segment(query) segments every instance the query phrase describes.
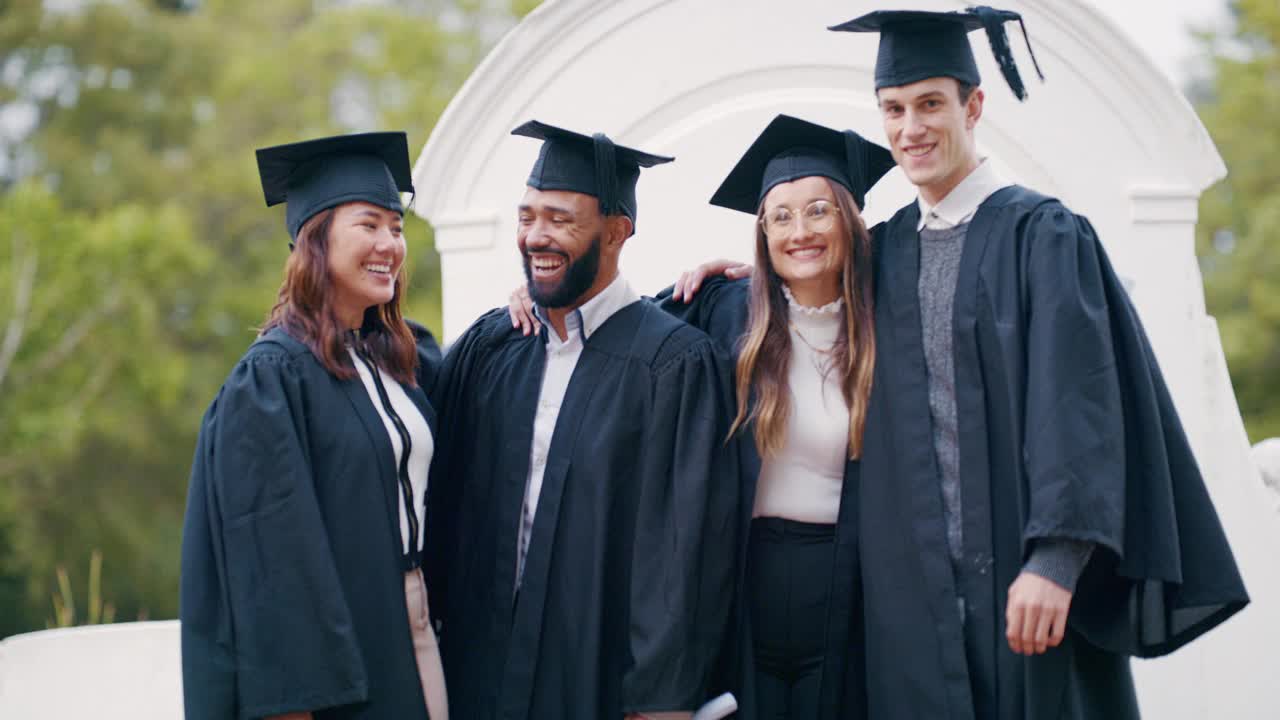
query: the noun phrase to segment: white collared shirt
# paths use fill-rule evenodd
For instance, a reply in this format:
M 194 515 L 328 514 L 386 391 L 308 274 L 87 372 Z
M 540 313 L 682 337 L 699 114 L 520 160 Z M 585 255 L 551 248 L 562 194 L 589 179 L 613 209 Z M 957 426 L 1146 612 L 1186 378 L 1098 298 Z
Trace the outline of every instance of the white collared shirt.
M 534 423 L 529 469 L 521 522 L 518 534 L 516 585 L 519 586 L 542 485 L 553 434 L 567 389 L 586 340 L 615 313 L 641 299 L 620 274 L 602 291 L 566 317 L 567 337 L 562 340 L 549 322 L 543 309 L 535 306 L 534 313 L 543 324 L 546 335 L 546 361 Z
M 916 231 L 926 228 L 933 229 L 948 229 L 971 221 L 982 203 L 997 191 L 1014 184 L 1002 176 L 990 161 L 984 158 L 976 168 L 936 205 L 931 206 L 921 197 L 917 198 L 921 216 Z

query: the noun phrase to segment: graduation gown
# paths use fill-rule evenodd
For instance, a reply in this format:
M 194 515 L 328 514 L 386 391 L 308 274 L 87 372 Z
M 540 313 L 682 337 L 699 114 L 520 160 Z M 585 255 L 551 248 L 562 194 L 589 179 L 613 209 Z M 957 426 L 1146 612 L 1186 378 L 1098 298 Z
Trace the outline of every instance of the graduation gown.
M 443 356 L 442 350 L 435 337 L 428 328 L 412 320 L 405 320 L 414 336 L 419 360 L 418 376 L 420 381 L 425 378 L 432 382 Z M 420 387 L 430 387 L 430 383 L 424 384 L 420 382 Z
M 873 718 L 1122 718 L 1138 716 L 1127 656 L 1154 656 L 1172 651 L 1223 621 L 1247 604 L 1247 595 L 1141 324 L 1088 221 L 1051 199 L 1016 186 L 996 192 L 981 205 L 969 227 L 960 266 L 954 308 L 954 343 L 964 547 L 959 569 L 952 572 L 931 429 L 917 287 L 919 253 L 917 204 L 903 209 L 875 232 L 878 358 L 867 424 L 860 502 L 869 710 Z M 1063 646 L 1029 658 L 1011 653 L 1004 635 L 1006 596 L 1037 537 L 1096 542 L 1096 549 L 1077 586 Z M 966 599 L 966 622 L 960 622 L 957 594 Z
M 389 435 L 360 378 L 342 381 L 328 373 L 306 346 L 277 327 L 258 339 L 239 361 L 204 416 L 194 458 L 183 534 L 180 608 L 184 695 L 187 720 L 251 718 L 312 709 L 317 719 L 399 719 L 427 717 L 407 619 L 403 576 L 406 569 L 399 523 L 397 471 Z M 434 431 L 435 415 L 420 388 L 404 388 Z
M 859 462 L 850 460 L 846 465 L 836 532 L 820 697 L 820 717 L 811 720 L 855 719 L 865 717 L 863 654 L 857 539 L 857 495 Z M 724 647 L 719 670 L 720 681 L 739 698 L 741 720 L 753 720 L 755 713 L 751 623 L 747 613 L 746 552 L 761 461 L 754 439 L 754 423 L 738 431 L 733 441 L 739 454 L 741 498 L 739 517 L 741 529 L 736 556 L 743 559 L 737 570 L 732 630 Z M 721 276 L 707 279 L 689 304 L 671 299 L 673 287 L 665 289 L 654 299 L 662 309 L 707 333 L 736 360 L 739 344 L 749 324 L 750 279 L 731 281 Z
M 445 420 L 434 465 L 427 546 L 442 548 L 456 536 L 458 552 L 428 553 L 429 588 L 442 625 L 441 646 L 453 715 L 470 720 L 557 718 L 572 720 L 620 718 L 628 711 L 694 709 L 709 698 L 712 663 L 724 633 L 732 594 L 738 499 L 736 459 L 726 442 L 731 392 L 728 367 L 708 337 L 641 301 L 617 311 L 586 339 L 555 424 L 519 593 L 515 592 L 517 536 L 528 477 L 534 420 L 546 361 L 543 336 L 523 336 L 511 326 L 505 307 L 485 314 L 451 347 L 436 375 L 431 395 Z

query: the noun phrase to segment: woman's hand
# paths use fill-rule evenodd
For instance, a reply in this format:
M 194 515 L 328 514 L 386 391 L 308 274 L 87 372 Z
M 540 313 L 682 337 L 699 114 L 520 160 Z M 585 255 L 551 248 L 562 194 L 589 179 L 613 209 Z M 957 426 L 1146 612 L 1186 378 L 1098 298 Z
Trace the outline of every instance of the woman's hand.
M 717 259 L 702 264 L 693 270 L 682 273 L 674 286 L 672 299 L 676 301 L 684 300 L 686 304 L 690 303 L 706 278 L 724 274 L 730 280 L 749 277 L 753 270 L 751 265 L 725 259 Z
M 521 285 L 512 291 L 509 297 L 509 313 L 514 328 L 522 329 L 522 334 L 526 336 L 540 331 L 541 324 L 533 313 L 533 304 L 526 285 Z

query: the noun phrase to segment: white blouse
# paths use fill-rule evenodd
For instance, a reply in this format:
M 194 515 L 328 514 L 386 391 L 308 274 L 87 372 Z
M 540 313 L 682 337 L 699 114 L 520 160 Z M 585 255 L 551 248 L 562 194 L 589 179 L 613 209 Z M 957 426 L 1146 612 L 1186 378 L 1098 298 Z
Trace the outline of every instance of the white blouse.
M 818 309 L 799 305 L 784 284 L 789 306 L 791 353 L 788 381 L 791 405 L 784 445 L 776 456 L 763 459 L 752 517 L 777 517 L 811 523 L 834 524 L 837 519 L 847 457 L 849 424 L 848 409 L 840 388 L 840 375 L 837 369 L 828 370 L 843 318 L 843 300 L 839 299 Z
M 422 550 L 422 541 L 425 522 L 425 500 L 429 471 L 434 449 L 434 439 L 426 420 L 398 382 L 384 371 L 377 369 L 391 405 L 408 432 L 410 439 L 410 448 L 408 468 L 413 501 L 413 512 L 417 519 L 418 533 L 418 550 Z M 395 455 L 395 466 L 398 472 L 403 453 L 402 439 L 391 418 L 384 408 L 368 365 L 360 358 L 352 348 L 348 348 L 354 364 L 376 410 L 381 418 L 389 436 Z M 397 477 L 397 496 L 399 500 L 399 519 L 403 552 L 408 553 L 410 549 L 408 516 L 403 493 Z

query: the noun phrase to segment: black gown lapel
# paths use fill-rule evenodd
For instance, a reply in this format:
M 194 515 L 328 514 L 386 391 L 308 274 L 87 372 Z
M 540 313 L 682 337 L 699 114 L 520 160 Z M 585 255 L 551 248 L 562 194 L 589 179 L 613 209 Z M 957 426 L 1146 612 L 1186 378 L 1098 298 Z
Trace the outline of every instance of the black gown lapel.
M 395 462 L 395 453 L 385 426 L 361 378 L 357 377 L 350 380 L 335 380 L 342 388 L 365 429 L 374 448 L 377 459 L 376 480 L 382 491 L 388 520 L 386 527 L 393 533 L 393 546 L 401 552 L 404 544 L 400 534 L 398 475 Z
M 513 612 L 510 646 L 521 648 L 519 653 L 510 652 L 503 673 L 502 696 L 498 710 L 501 717 L 528 717 L 542 630 L 542 621 L 561 503 L 574 450 L 595 391 L 605 383 L 601 382 L 615 355 L 596 348 L 600 345 L 609 343 L 619 327 L 633 328 L 637 324 L 631 312 L 644 306 L 638 302 L 617 312 L 588 338 L 572 374 L 553 432 L 529 543 L 520 590 Z M 522 449 L 527 459 L 529 441 Z
M 493 624 L 495 659 L 513 655 L 508 651 L 512 640 L 519 528 L 527 485 L 534 423 L 546 361 L 545 340 L 540 336 L 531 336 L 523 341 L 525 345 L 515 363 L 526 370 L 523 374 L 532 384 L 504 399 L 509 405 L 504 411 L 512 423 L 505 428 L 510 431 L 498 436 L 503 438 L 501 467 L 508 472 L 496 479 L 490 500 L 495 510 L 495 567 L 490 575 L 494 580 Z M 530 569 L 525 566 L 526 580 Z M 530 538 L 530 547 L 533 547 L 534 538 Z M 542 494 L 546 493 L 546 479 Z
M 983 718 L 996 716 L 998 640 L 1004 639 L 995 626 L 1004 616 L 987 610 L 995 607 L 995 594 L 991 504 L 991 482 L 987 443 L 988 433 L 985 400 L 986 396 L 977 328 L 978 310 L 982 292 L 981 272 L 997 214 L 988 202 L 980 206 L 967 230 L 958 273 L 953 309 L 953 357 L 959 442 L 963 549 L 956 580 L 964 595 L 967 609 L 964 627 L 968 665 L 972 681 L 976 716 Z
M 823 659 L 819 698 L 820 718 L 861 718 L 865 712 L 865 650 L 861 631 L 860 578 L 857 535 L 859 465 L 857 461 L 847 460 L 845 468 L 836 528 L 826 629 L 826 646 Z
M 928 397 L 927 372 L 923 347 L 921 310 L 918 295 L 919 261 L 918 207 L 914 206 L 890 226 L 882 247 L 886 277 L 878 279 L 890 304 L 879 317 L 887 319 L 887 327 L 878 327 L 878 340 L 885 347 L 876 354 L 884 361 L 884 387 L 875 389 L 894 399 L 886 405 L 894 432 L 891 439 L 897 477 L 876 479 L 881 482 L 893 482 L 901 527 L 912 529 L 924 584 L 919 590 L 927 595 L 926 601 L 934 617 L 919 620 L 934 623 L 949 706 L 956 710 L 972 707 L 972 703 L 956 589 L 945 530 L 946 525 L 936 455 L 934 449 Z

